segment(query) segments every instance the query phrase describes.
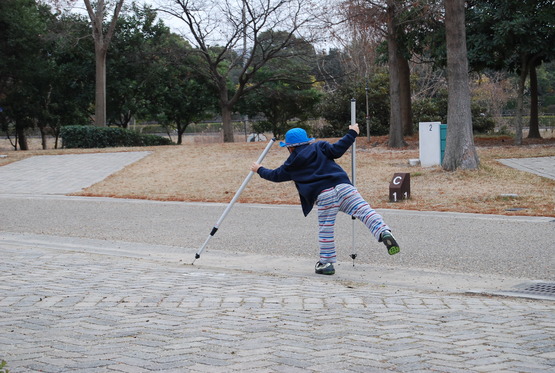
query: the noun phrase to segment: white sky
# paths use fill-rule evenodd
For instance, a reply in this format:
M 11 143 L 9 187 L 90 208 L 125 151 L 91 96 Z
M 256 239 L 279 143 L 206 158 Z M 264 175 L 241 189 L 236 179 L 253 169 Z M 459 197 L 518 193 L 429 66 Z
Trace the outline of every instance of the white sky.
M 185 35 L 188 33 L 185 25 L 183 21 L 159 11 L 158 15 L 171 30 L 173 32 L 180 35 Z M 151 6 L 155 9 L 164 5 L 172 4 L 172 0 L 135 0 L 135 3 L 140 4 L 147 4 Z M 76 0 L 72 9 L 72 11 L 80 14 L 87 15 L 87 12 L 83 0 Z M 333 45 L 333 42 L 322 42 L 318 49 L 327 49 Z M 131 5 L 134 0 L 125 0 L 124 5 Z M 110 14 L 113 10 L 113 6 L 108 8 Z M 207 0 L 209 2 L 220 0 Z M 43 1 L 47 2 L 50 0 L 45 0 Z
M 183 26 L 182 24 L 183 22 L 173 17 L 166 15 L 162 12 L 158 12 L 159 17 L 163 20 L 166 25 L 174 32 L 179 33 L 179 29 Z M 155 8 L 160 4 L 168 3 L 170 0 L 125 0 L 123 6 L 130 5 L 134 2 L 138 4 L 147 4 Z M 88 15 L 83 0 L 76 0 L 71 10 L 73 12 L 85 15 Z M 113 10 L 113 7 L 109 7 L 110 14 Z M 43 0 L 47 3 L 50 2 L 47 0 Z

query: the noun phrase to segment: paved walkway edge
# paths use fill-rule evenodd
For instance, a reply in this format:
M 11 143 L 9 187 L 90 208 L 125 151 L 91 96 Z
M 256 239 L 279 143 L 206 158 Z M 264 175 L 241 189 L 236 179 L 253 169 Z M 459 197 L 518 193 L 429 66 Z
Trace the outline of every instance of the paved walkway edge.
M 304 258 L 295 258 L 279 256 L 258 255 L 249 253 L 236 252 L 232 255 L 223 251 L 208 249 L 193 263 L 197 249 L 162 245 L 151 245 L 143 243 L 112 241 L 18 233 L 0 233 L 0 247 L 29 247 L 60 251 L 74 252 L 121 257 L 126 257 L 194 267 L 200 270 L 204 269 L 223 272 L 235 271 L 269 275 L 304 277 L 323 277 L 313 273 L 314 262 Z M 336 266 L 336 275 L 328 277 L 330 281 L 335 281 L 347 283 L 357 283 L 391 289 L 397 288 L 428 292 L 443 292 L 517 296 L 535 299 L 553 299 L 539 296 L 518 294 L 511 289 L 534 280 L 523 278 L 514 278 L 480 274 L 444 272 L 428 270 L 378 266 L 348 262 L 338 262 Z
M 499 159 L 498 161 L 503 164 L 509 167 L 522 171 L 535 174 L 543 177 L 548 178 L 555 180 L 555 157 L 538 157 L 534 158 L 519 158 Z

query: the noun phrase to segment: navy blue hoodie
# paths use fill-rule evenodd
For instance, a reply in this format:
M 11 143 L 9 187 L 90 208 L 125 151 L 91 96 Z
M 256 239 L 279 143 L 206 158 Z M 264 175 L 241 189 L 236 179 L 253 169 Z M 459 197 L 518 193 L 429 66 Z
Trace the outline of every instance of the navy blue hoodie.
M 312 209 L 315 202 L 318 196 L 323 190 L 331 188 L 341 184 L 352 184 L 347 174 L 334 160 L 341 157 L 355 141 L 357 134 L 355 130 L 350 130 L 345 136 L 334 144 L 325 141 L 321 141 L 297 147 L 293 151 L 283 165 L 273 170 L 262 167 L 258 168 L 258 174 L 264 179 L 275 182 L 294 181 L 298 191 L 304 215 L 307 216 Z

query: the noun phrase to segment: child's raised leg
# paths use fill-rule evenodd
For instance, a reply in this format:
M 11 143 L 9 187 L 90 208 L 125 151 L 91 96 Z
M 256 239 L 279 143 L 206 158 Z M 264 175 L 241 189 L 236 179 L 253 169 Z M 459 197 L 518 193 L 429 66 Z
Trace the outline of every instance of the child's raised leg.
M 383 220 L 382 216 L 377 213 L 361 196 L 357 189 L 351 185 L 347 184 L 340 184 L 335 188 L 338 192 L 340 204 L 339 210 L 362 221 L 376 239 L 376 240 L 380 240 L 381 234 L 385 231 L 390 229 Z

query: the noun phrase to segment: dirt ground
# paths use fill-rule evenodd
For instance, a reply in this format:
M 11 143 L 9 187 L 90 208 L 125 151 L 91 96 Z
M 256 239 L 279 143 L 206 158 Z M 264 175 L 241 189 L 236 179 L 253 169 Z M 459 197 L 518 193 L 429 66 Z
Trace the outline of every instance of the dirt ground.
M 555 139 L 524 140 L 524 146 L 514 146 L 511 137 L 480 137 L 475 140 L 480 160 L 480 170 L 447 172 L 438 167 L 425 168 L 409 165 L 408 160 L 419 157 L 417 137 L 405 139 L 409 145 L 402 149 L 388 149 L 386 137 L 373 137 L 370 142 L 361 137 L 357 141 L 357 188 L 373 207 L 380 208 L 478 213 L 508 215 L 555 216 L 555 181 L 504 166 L 496 159 L 548 156 L 555 156 Z M 133 148 L 40 150 L 40 142 L 33 140 L 30 151 L 13 151 L 5 139 L 0 144 L 0 165 L 35 155 L 150 150 L 151 155 L 77 194 L 83 196 L 104 196 L 111 197 L 179 201 L 190 201 L 229 202 L 249 172 L 250 164 L 258 158 L 267 143 L 216 143 L 209 141 L 188 141 L 184 145 L 146 148 Z M 298 196 L 294 185 L 290 182 L 276 184 L 265 181 L 255 175 L 241 196 L 238 202 L 273 204 L 298 204 Z M 394 203 L 389 201 L 389 184 L 395 172 L 411 173 L 411 199 Z M 287 152 L 276 144 L 270 151 L 263 163 L 267 167 L 273 168 L 279 166 L 287 157 Z M 337 161 L 351 175 L 351 157 L 350 152 Z

